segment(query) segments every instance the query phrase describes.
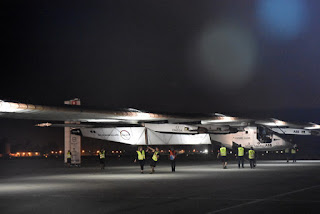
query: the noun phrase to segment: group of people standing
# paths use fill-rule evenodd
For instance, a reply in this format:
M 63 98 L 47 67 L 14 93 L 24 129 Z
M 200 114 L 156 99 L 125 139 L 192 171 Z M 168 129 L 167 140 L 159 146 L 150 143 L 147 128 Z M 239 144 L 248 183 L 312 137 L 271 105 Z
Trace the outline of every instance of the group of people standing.
M 146 159 L 146 153 L 150 151 L 152 153 L 150 163 L 151 170 L 150 174 L 152 174 L 155 172 L 155 168 L 160 157 L 159 152 L 159 148 L 157 147 L 154 149 L 148 146 L 146 151 L 147 152 L 145 152 L 142 146 L 139 146 L 137 152 L 136 150 L 137 155 L 135 160 L 133 161 L 136 162 L 138 161 L 140 166 L 141 171 L 139 172 L 144 173 L 144 167 Z M 172 147 L 169 151 L 169 160 L 170 158 L 172 172 L 175 172 L 176 160 L 177 155 L 183 152 L 176 152 Z
M 285 149 L 285 153 L 287 161 L 288 163 L 291 157 L 292 159 L 292 160 L 295 164 L 296 160 L 297 146 L 295 145 L 294 147 L 290 149 L 291 148 L 287 148 Z
M 219 150 L 217 157 L 221 159 L 223 169 L 227 169 L 227 149 L 223 144 Z M 244 147 L 241 146 L 241 143 L 238 147 L 238 151 L 237 155 L 238 161 L 238 168 L 240 168 L 240 165 L 243 169 L 244 167 L 244 161 L 245 151 Z M 251 147 L 248 151 L 248 158 L 250 162 L 250 167 L 251 169 L 255 168 L 256 164 L 255 152 L 253 149 L 253 147 Z

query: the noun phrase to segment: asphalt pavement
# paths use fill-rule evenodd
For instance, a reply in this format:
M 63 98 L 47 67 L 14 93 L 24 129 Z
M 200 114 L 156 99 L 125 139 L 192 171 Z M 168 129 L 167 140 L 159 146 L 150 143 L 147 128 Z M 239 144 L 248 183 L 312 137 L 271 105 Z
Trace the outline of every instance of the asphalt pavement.
M 172 173 L 168 161 L 161 161 L 157 167 L 155 174 L 149 174 L 150 168 L 147 164 L 145 174 L 140 174 L 139 165 L 125 163 L 109 164 L 104 171 L 100 170 L 98 165 L 93 164 L 76 168 L 65 168 L 60 160 L 0 160 L 0 214 L 21 213 L 47 214 L 54 213 L 92 213 L 96 214 L 105 213 L 153 213 L 247 213 L 320 213 L 320 161 L 303 161 L 299 160 L 295 163 L 287 163 L 283 161 L 259 161 L 255 169 L 250 169 L 247 162 L 244 169 L 239 169 L 234 161 L 228 164 L 228 168 L 224 170 L 218 161 L 185 162 L 177 162 L 176 172 Z

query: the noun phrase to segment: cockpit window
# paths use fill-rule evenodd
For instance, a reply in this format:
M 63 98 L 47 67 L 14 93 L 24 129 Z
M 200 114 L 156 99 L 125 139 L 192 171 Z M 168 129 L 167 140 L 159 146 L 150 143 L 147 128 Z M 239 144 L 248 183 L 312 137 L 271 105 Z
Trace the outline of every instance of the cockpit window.
M 267 128 L 262 126 L 258 126 L 257 129 L 257 140 L 258 138 L 259 142 L 264 143 L 270 143 L 272 142 L 273 132 Z

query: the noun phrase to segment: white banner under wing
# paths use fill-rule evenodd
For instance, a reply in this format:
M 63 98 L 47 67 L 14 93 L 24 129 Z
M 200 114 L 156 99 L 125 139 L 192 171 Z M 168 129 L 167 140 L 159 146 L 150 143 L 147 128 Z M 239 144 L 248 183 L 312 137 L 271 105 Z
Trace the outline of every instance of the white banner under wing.
M 134 145 L 145 145 L 145 128 L 143 127 L 118 127 L 114 128 L 81 128 L 82 135 L 86 137 L 94 138 L 99 139 L 111 141 L 123 143 Z
M 211 144 L 211 140 L 210 139 L 209 134 L 196 134 L 192 135 L 188 134 L 173 134 L 161 133 L 155 132 L 151 130 L 148 130 L 148 144 L 151 145 L 190 145 L 207 144 Z
M 192 135 L 188 134 L 173 134 L 161 133 L 155 132 L 147 128 L 147 143 L 146 140 L 146 128 L 142 127 L 118 127 L 114 128 L 81 128 L 82 136 L 93 138 L 123 143 L 134 145 L 186 145 L 207 144 L 211 144 L 210 138 L 208 134 L 196 134 Z

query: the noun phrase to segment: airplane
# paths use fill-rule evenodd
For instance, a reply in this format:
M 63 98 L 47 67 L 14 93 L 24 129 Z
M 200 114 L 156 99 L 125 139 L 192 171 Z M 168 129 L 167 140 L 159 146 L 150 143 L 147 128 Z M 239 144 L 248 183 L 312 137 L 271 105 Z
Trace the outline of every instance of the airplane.
M 258 151 L 267 151 L 280 150 L 294 147 L 293 143 L 288 140 L 286 136 L 291 135 L 320 135 L 320 125 L 314 123 L 300 124 L 287 122 L 272 118 L 268 119 L 256 119 L 232 117 L 217 113 L 213 114 L 163 114 L 140 111 L 132 108 L 120 110 L 99 110 L 70 105 L 62 107 L 55 107 L 11 102 L 0 100 L 0 117 L 4 118 L 23 119 L 28 119 L 46 121 L 51 121 L 46 123 L 36 124 L 40 127 L 65 127 L 68 132 L 73 135 L 99 139 L 134 145 L 191 145 L 212 144 L 212 142 L 218 142 L 230 149 L 241 144 L 244 148 L 248 149 L 252 147 Z M 68 121 L 63 123 L 53 123 L 53 121 Z M 80 99 L 75 99 L 70 102 L 76 102 Z

